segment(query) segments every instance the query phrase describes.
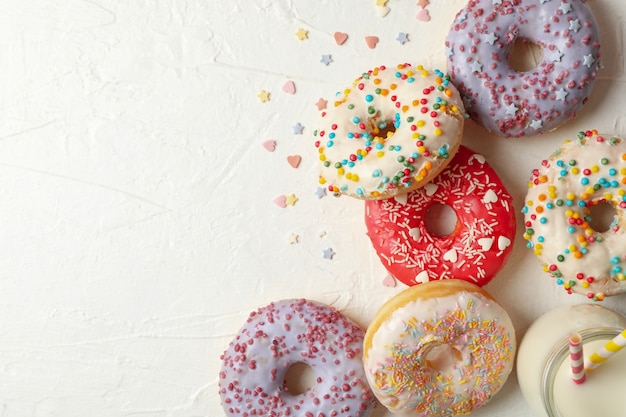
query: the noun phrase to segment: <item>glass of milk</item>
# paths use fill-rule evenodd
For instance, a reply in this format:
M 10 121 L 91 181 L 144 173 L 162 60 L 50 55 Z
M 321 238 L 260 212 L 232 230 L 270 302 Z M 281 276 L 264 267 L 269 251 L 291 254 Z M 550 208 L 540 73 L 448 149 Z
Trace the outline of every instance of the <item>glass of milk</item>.
M 574 383 L 569 352 L 569 335 L 575 332 L 581 335 L 585 359 L 597 351 L 626 328 L 626 317 L 614 311 L 596 304 L 579 304 L 559 307 L 547 312 L 536 320 L 529 328 L 519 346 L 517 361 L 517 377 L 523 395 L 527 402 L 539 417 L 587 417 L 591 416 L 614 417 L 626 417 L 626 348 L 619 352 L 591 372 L 587 372 L 584 383 L 578 384 Z

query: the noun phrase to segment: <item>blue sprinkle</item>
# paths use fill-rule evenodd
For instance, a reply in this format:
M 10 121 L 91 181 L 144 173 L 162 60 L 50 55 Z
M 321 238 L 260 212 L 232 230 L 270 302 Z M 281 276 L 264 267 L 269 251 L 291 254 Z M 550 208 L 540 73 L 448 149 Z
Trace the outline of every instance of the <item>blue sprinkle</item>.
M 366 94 L 365 100 L 368 102 L 372 102 L 373 100 L 373 96 L 369 94 L 367 96 Z

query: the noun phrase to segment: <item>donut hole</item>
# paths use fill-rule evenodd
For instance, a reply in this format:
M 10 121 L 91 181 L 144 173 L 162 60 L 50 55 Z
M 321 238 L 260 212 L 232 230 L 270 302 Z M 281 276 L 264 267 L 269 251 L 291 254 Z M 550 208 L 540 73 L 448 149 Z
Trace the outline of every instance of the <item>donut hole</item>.
M 589 225 L 595 232 L 602 233 L 607 231 L 611 228 L 617 217 L 617 213 L 613 205 L 608 202 L 600 202 L 588 208 L 588 219 Z
M 287 369 L 284 380 L 284 391 L 285 391 L 292 395 L 299 395 L 307 391 L 315 385 L 315 372 L 309 365 L 301 362 L 298 362 L 293 364 Z
M 394 134 L 396 130 L 395 124 L 393 120 L 389 120 L 381 121 L 375 118 L 370 120 L 371 127 L 372 131 L 371 133 L 375 136 L 380 138 L 387 139 L 389 136 Z
M 520 37 L 514 41 L 509 50 L 508 64 L 515 72 L 526 72 L 537 68 L 543 59 L 543 48 L 538 44 L 526 38 Z
M 428 367 L 433 370 L 441 373 L 455 368 L 455 365 L 462 361 L 462 355 L 459 350 L 452 346 L 444 344 L 438 344 L 431 347 L 427 352 L 425 357 Z
M 424 221 L 426 229 L 433 235 L 440 237 L 446 237 L 451 235 L 455 230 L 457 226 L 458 220 L 455 210 L 450 205 L 439 203 L 435 203 L 429 206 L 425 214 L 425 219 Z

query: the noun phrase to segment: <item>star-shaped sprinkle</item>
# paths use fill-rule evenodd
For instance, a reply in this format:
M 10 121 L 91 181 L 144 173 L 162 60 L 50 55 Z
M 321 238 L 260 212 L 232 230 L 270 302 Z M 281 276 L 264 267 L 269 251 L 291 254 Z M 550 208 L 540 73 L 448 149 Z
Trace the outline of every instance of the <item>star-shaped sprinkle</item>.
M 332 248 L 328 248 L 324 250 L 323 251 L 323 258 L 326 259 L 332 260 L 332 259 L 335 254 L 335 253 Z
M 399 43 L 403 45 L 404 43 L 408 42 L 408 34 L 406 33 L 400 32 L 397 37 L 396 39 Z
M 589 68 L 592 66 L 595 61 L 595 60 L 592 55 L 593 54 L 591 54 L 584 56 L 584 60 L 583 64 Z
M 564 13 L 562 14 L 566 14 L 572 11 L 572 7 L 570 3 L 562 2 L 560 7 L 558 8 Z
M 287 237 L 287 240 L 289 244 L 295 244 L 299 243 L 299 235 L 298 235 L 294 233 L 290 233 Z
M 333 62 L 332 57 L 330 54 L 324 54 L 326 55 L 322 55 L 321 58 L 320 62 L 327 66 L 331 63 Z
M 299 122 L 298 122 L 292 126 L 292 129 L 295 135 L 301 135 L 303 132 L 304 126 Z
M 449 58 L 454 55 L 453 48 L 448 46 L 448 47 L 445 48 L 445 54 L 446 58 Z
M 296 32 L 295 34 L 298 39 L 298 40 L 302 41 L 303 40 L 308 39 L 308 31 L 302 28 L 299 28 Z
M 534 129 L 534 130 L 538 130 L 538 129 L 542 128 L 543 123 L 541 120 L 537 119 L 533 120 L 532 121 L 530 124 L 530 127 Z
M 258 93 L 257 96 L 262 103 L 264 103 L 270 100 L 270 94 L 269 92 L 265 90 L 260 90 L 262 91 Z
M 553 50 L 550 55 L 550 60 L 554 62 L 560 62 L 562 57 L 563 57 L 563 53 L 562 53 L 557 49 Z
M 561 90 L 556 91 L 556 99 L 561 101 L 565 101 L 566 96 L 569 94 L 562 86 L 560 89 Z
M 571 20 L 570 23 L 569 29 L 575 32 L 576 33 L 579 31 L 582 26 L 581 25 L 579 19 L 574 19 L 576 20 Z
M 320 199 L 326 196 L 326 188 L 321 187 L 317 187 L 317 188 L 314 194 L 318 199 Z
M 494 45 L 495 42 L 498 38 L 498 36 L 493 32 L 490 33 L 484 36 L 484 40 L 491 45 Z
M 458 22 L 462 22 L 467 19 L 468 13 L 464 8 L 459 14 L 457 18 Z
M 515 115 L 518 109 L 518 107 L 513 103 L 512 103 L 506 106 L 506 114 L 509 115 Z
M 285 197 L 285 204 L 287 205 L 294 206 L 298 200 L 298 198 L 293 193 L 286 196 Z
M 417 2 L 417 6 L 423 8 L 424 8 L 430 4 L 429 1 L 430 0 L 418 0 Z
M 471 65 L 471 68 L 472 72 L 481 72 L 482 70 L 482 65 L 479 61 L 475 60 L 474 60 Z
M 326 109 L 328 101 L 323 99 L 324 98 L 320 98 L 315 104 L 318 110 L 320 111 Z

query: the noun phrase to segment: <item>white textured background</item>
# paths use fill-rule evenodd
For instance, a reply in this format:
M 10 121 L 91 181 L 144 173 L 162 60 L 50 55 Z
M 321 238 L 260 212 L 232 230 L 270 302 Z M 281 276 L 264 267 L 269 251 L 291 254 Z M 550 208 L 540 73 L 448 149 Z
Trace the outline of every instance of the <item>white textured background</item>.
M 381 18 L 374 0 L 118 0 L 1 0 L 0 5 L 0 416 L 181 417 L 222 416 L 217 389 L 218 359 L 251 310 L 280 298 L 305 297 L 332 304 L 365 327 L 383 301 L 402 289 L 383 287 L 384 272 L 365 235 L 362 203 L 346 198 L 316 198 L 315 152 L 310 135 L 317 99 L 330 96 L 370 67 L 408 61 L 445 69 L 443 39 L 462 0 L 430 0 L 430 22 L 418 21 L 415 1 L 388 0 L 389 14 Z M 529 172 L 566 137 L 584 128 L 624 135 L 623 21 L 626 4 L 620 0 L 595 0 L 591 3 L 601 27 L 604 69 L 589 102 L 577 118 L 552 134 L 519 140 L 495 138 L 469 122 L 463 143 L 484 155 L 497 170 L 521 209 Z M 509 263 L 487 288 L 505 306 L 514 321 L 520 338 L 536 316 L 559 304 L 585 301 L 555 288 L 521 238 L 522 223 L 518 214 L 518 239 Z M 513 373 L 503 390 L 477 417 L 510 416 L 530 417 Z M 281 209 L 272 202 L 276 195 L 296 194 L 298 203 Z M 626 314 L 625 297 L 615 297 L 604 304 Z M 331 36 L 336 30 L 350 34 L 347 42 L 339 47 Z M 381 38 L 376 48 L 370 50 L 362 39 L 370 34 Z M 302 155 L 299 169 L 286 164 L 287 155 Z M 296 94 L 281 91 L 286 80 L 295 81 Z M 275 152 L 267 152 L 261 144 L 272 138 L 277 144 Z M 396 39 L 399 32 L 408 32 L 410 41 L 402 46 Z M 308 29 L 308 39 L 301 41 L 294 35 L 298 28 Z M 270 91 L 270 101 L 263 103 L 256 96 L 262 90 Z M 321 54 L 332 54 L 333 62 L 327 66 L 320 63 Z M 327 247 L 337 253 L 331 261 L 321 256 Z M 303 135 L 294 135 L 293 124 L 305 125 Z M 381 406 L 373 416 L 388 416 Z M 298 243 L 290 243 L 289 235 L 298 235 Z

